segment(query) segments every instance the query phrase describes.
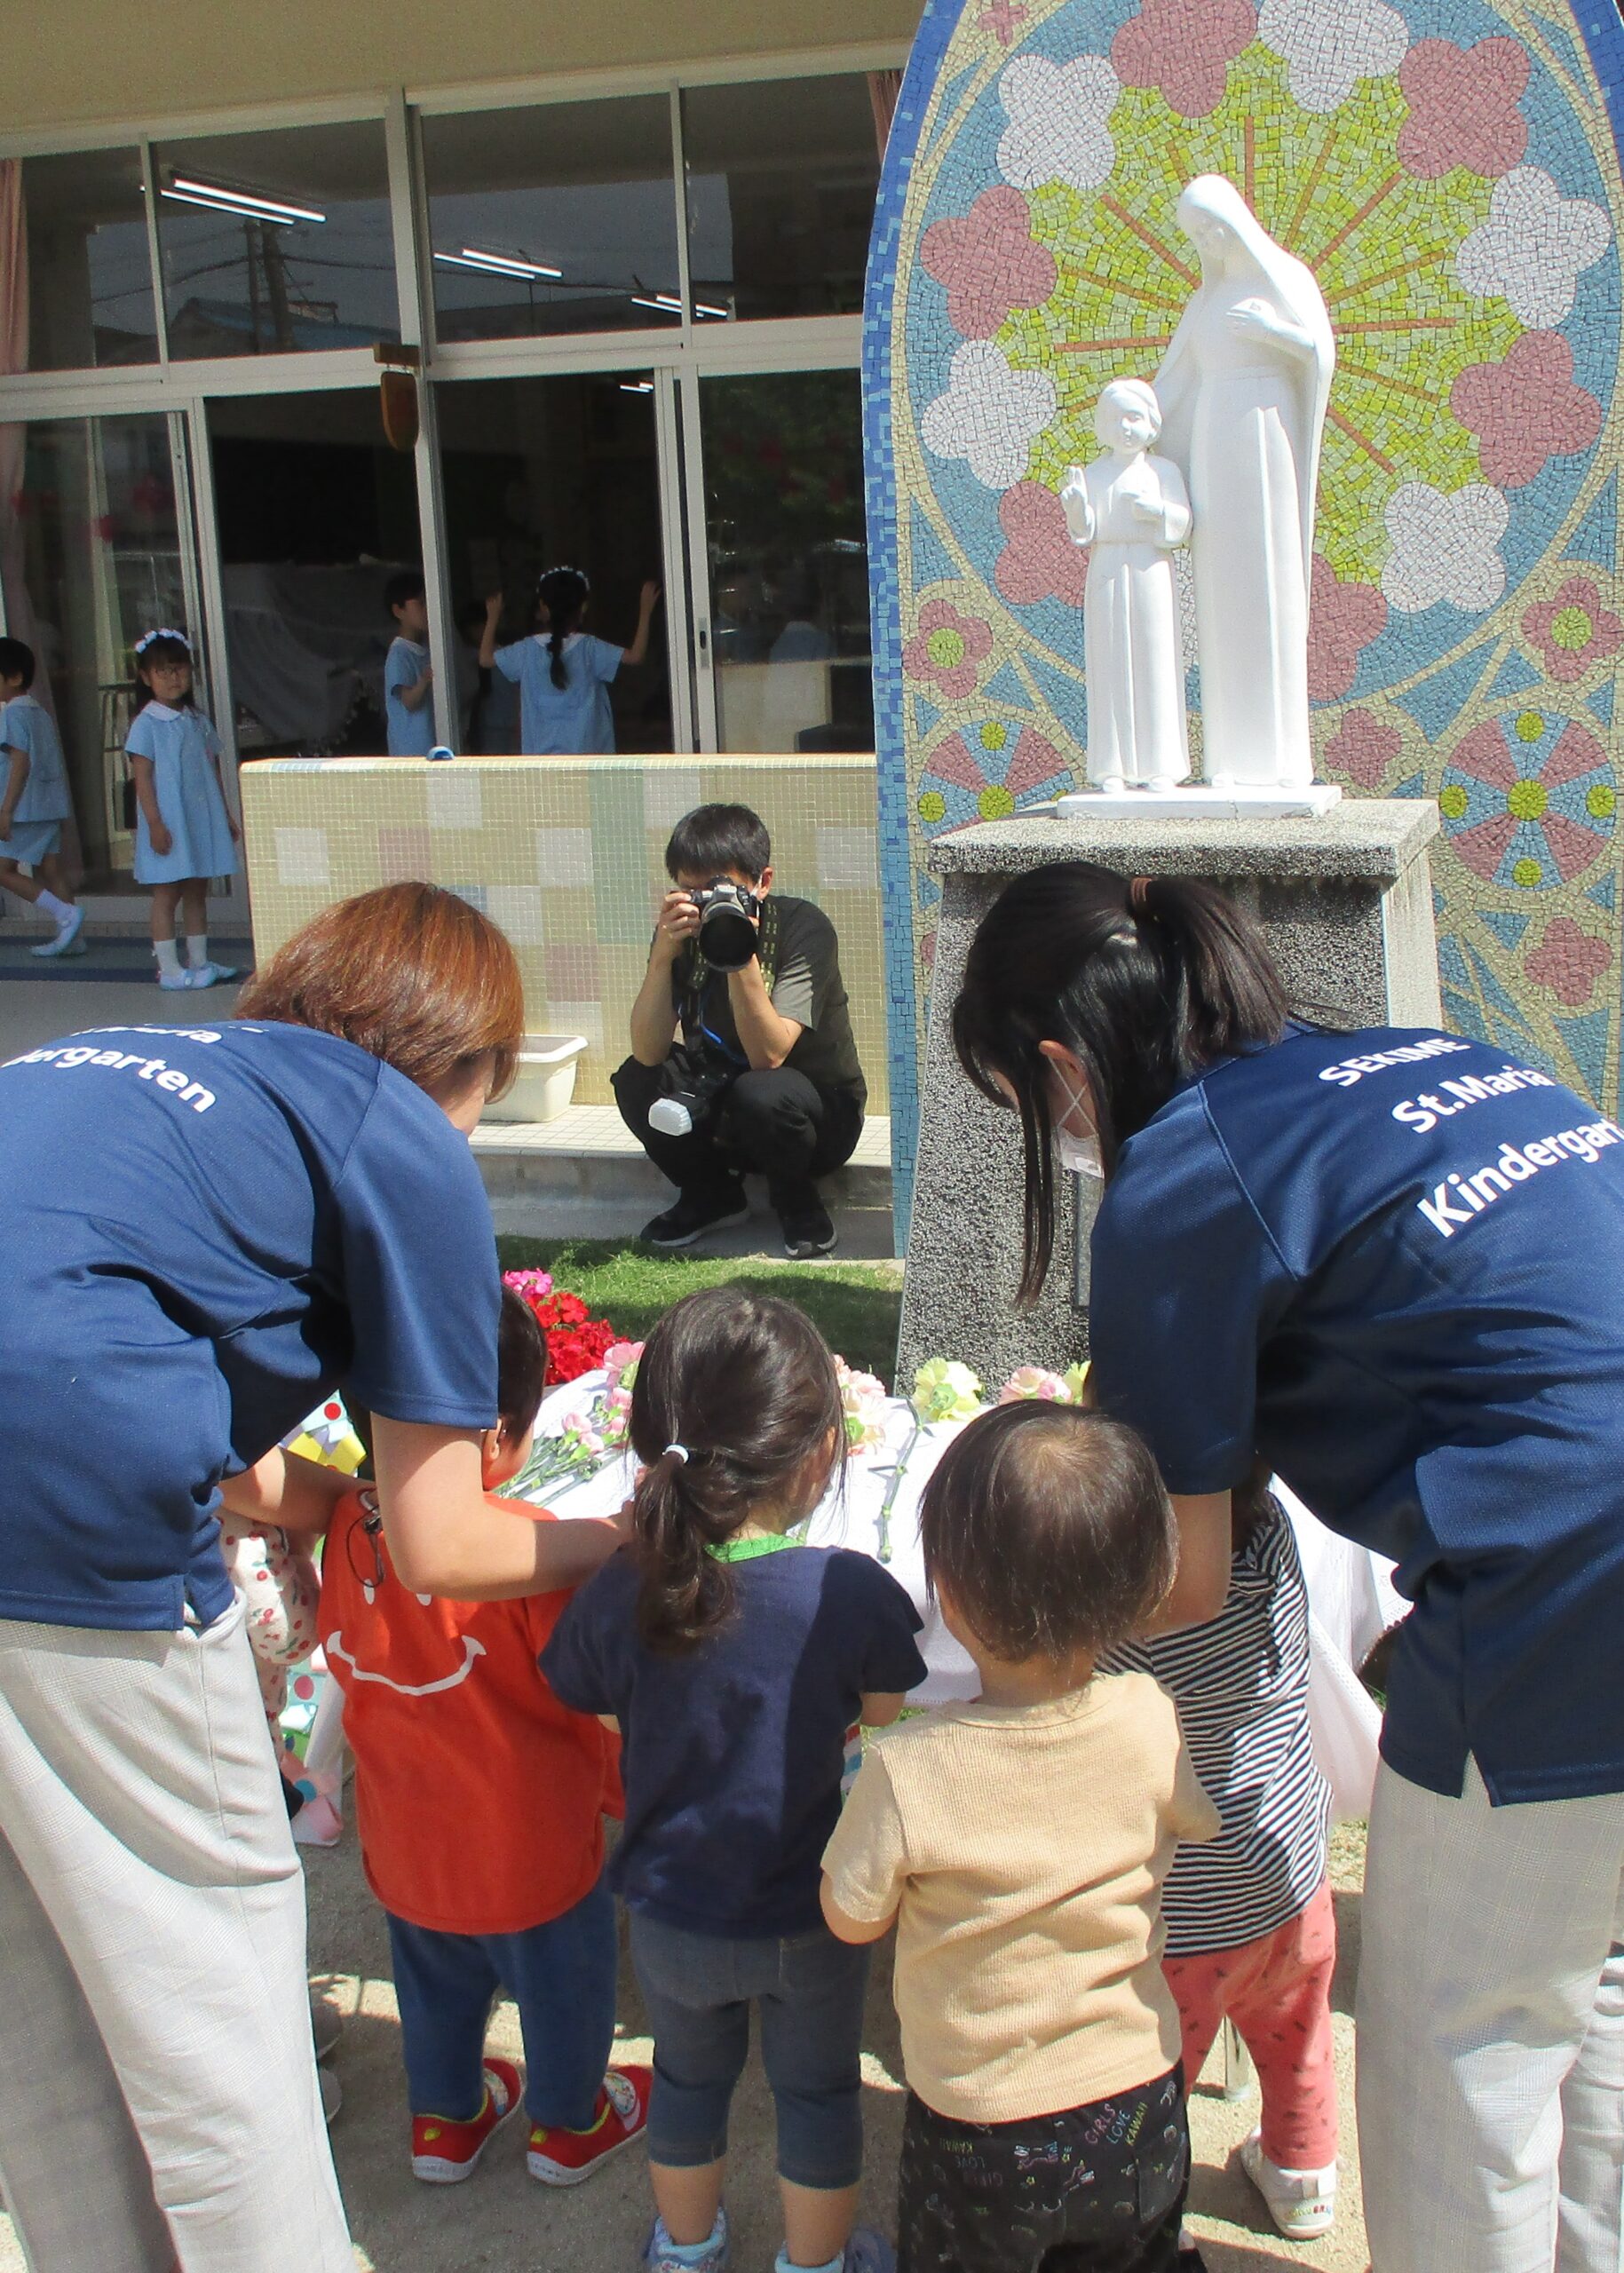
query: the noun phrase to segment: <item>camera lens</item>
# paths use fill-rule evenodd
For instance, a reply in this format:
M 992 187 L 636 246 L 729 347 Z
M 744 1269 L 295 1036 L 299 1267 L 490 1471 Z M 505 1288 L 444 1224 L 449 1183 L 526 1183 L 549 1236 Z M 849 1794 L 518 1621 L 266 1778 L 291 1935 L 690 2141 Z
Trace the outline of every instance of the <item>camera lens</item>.
M 758 952 L 757 930 L 737 907 L 724 901 L 713 901 L 702 913 L 700 929 L 700 944 L 706 958 L 714 969 L 726 973 L 746 968 Z

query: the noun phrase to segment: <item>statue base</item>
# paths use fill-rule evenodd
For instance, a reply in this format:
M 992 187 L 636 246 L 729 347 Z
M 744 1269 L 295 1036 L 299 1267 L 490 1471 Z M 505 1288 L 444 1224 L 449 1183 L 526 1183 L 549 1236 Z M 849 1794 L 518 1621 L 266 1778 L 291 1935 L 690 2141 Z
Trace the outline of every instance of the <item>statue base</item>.
M 1151 820 L 1155 818 L 1232 820 L 1323 817 L 1342 801 L 1343 792 L 1338 785 L 1314 782 L 1300 789 L 1264 785 L 1233 784 L 1225 786 L 1204 782 L 1178 785 L 1169 788 L 1138 788 L 1115 791 L 1094 788 L 1060 796 L 1050 810 L 1060 819 Z
M 1431 801 L 1348 798 L 1318 817 L 1229 816 L 1206 800 L 1196 818 L 1168 812 L 1161 798 L 1140 791 L 1119 801 L 1084 796 L 1061 802 L 1069 810 L 966 827 L 934 840 L 930 866 L 943 882 L 910 1228 L 897 1380 L 905 1392 L 919 1363 L 935 1354 L 970 1363 L 994 1395 L 1018 1363 L 1061 1368 L 1087 1353 L 1089 1209 L 1099 1187 L 1059 1176 L 1054 1258 L 1047 1285 L 1031 1311 L 1015 1311 L 1023 1175 L 1018 1123 L 970 1088 L 953 1050 L 949 1019 L 976 926 L 1011 876 L 1062 860 L 1089 860 L 1126 875 L 1183 875 L 1217 883 L 1260 921 L 1295 1007 L 1351 1026 L 1437 1026 L 1442 1018 L 1427 847 L 1440 825 Z

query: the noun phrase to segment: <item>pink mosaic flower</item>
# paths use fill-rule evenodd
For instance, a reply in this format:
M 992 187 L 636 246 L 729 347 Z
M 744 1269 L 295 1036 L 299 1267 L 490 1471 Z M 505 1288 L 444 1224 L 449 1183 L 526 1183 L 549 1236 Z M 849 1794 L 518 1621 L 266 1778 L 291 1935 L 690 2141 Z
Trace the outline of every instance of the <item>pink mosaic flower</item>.
M 1613 655 L 1624 642 L 1624 620 L 1602 606 L 1598 586 L 1593 578 L 1577 575 L 1566 579 L 1549 602 L 1530 606 L 1521 617 L 1525 637 L 1541 651 L 1549 677 L 1565 683 L 1579 680 L 1595 663 Z
M 1557 916 L 1548 924 L 1539 947 L 1525 957 L 1525 969 L 1536 984 L 1549 989 L 1563 1004 L 1573 1009 L 1587 1001 L 1612 962 L 1612 950 L 1606 941 L 1588 934 L 1572 917 Z
M 1053 597 L 1067 606 L 1081 606 L 1085 595 L 1088 554 L 1072 542 L 1058 496 L 1041 483 L 1024 479 L 1004 493 L 998 518 L 1007 541 L 998 558 L 993 580 L 1001 596 L 1013 605 L 1026 606 Z
M 934 683 L 947 698 L 961 701 L 975 692 L 981 663 L 991 651 L 994 637 L 986 622 L 963 616 L 945 599 L 928 602 L 920 611 L 916 633 L 904 646 L 903 663 L 907 676 Z
M 1603 416 L 1596 398 L 1573 380 L 1573 354 L 1566 337 L 1555 331 L 1531 331 L 1520 336 L 1500 363 L 1477 363 L 1462 369 L 1451 390 L 1451 408 L 1462 424 L 1478 437 L 1480 467 L 1486 480 L 1501 487 L 1523 487 L 1538 477 L 1550 455 L 1568 455 L 1589 447 L 1599 434 Z
M 1361 651 L 1381 634 L 1388 621 L 1388 603 L 1378 588 L 1355 581 L 1341 582 L 1323 555 L 1315 554 L 1312 567 L 1309 651 L 1309 691 L 1311 701 L 1337 700 L 1349 693 L 1355 677 Z
M 1378 788 L 1402 747 L 1402 737 L 1398 729 L 1362 707 L 1347 712 L 1337 732 L 1327 744 L 1325 755 L 1328 765 L 1360 787 L 1372 791 Z
M 1423 39 L 1412 47 L 1398 71 L 1399 86 L 1410 110 L 1398 139 L 1398 155 L 1406 170 L 1422 179 L 1437 179 L 1459 165 L 1485 178 L 1499 178 L 1519 162 L 1527 147 L 1529 128 L 1518 107 L 1529 77 L 1528 51 L 1518 40 L 1494 36 L 1465 49 L 1442 39 Z
M 1058 273 L 1052 251 L 1032 238 L 1029 208 L 1020 191 L 1006 184 L 989 188 L 978 196 L 966 215 L 939 219 L 925 231 L 920 248 L 923 265 L 947 288 L 948 316 L 957 331 L 968 338 L 991 338 L 1012 310 L 1039 308 L 1054 292 Z
M 1254 41 L 1258 18 L 1251 0 L 1141 0 L 1140 12 L 1120 28 L 1111 48 L 1111 63 L 1124 85 L 1159 88 L 1170 109 L 1185 119 L 1202 119 L 1215 110 L 1226 93 L 1228 65 Z

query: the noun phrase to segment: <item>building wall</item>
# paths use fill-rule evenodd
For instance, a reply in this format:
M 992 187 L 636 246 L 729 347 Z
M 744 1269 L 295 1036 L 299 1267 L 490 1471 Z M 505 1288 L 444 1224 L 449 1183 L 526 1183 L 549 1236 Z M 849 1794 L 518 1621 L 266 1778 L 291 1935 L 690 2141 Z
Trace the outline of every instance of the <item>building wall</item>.
M 257 958 L 262 962 L 300 925 L 333 901 L 396 880 L 420 879 L 453 888 L 498 922 L 513 944 L 523 970 L 529 1031 L 586 1035 L 574 1094 L 582 1104 L 610 1103 L 609 1073 L 627 1053 L 630 1007 L 645 973 L 654 910 L 666 886 L 663 848 L 674 821 L 701 802 L 742 799 L 763 815 L 772 836 L 776 889 L 817 902 L 834 922 L 872 1113 L 887 1112 L 886 1040 L 873 757 L 821 756 L 813 766 L 798 758 L 460 759 L 449 764 L 381 759 L 265 761 L 243 767 L 241 778 Z
M 511 7 L 503 0 L 286 0 L 266 9 L 218 4 L 219 0 L 168 0 L 133 31 L 129 12 L 111 0 L 53 0 L 27 38 L 9 42 L 0 84 L 0 134 L 271 103 L 291 106 L 404 84 L 412 91 L 582 72 L 598 73 L 909 40 L 919 18 L 919 0 L 827 0 L 813 18 L 787 0 L 605 0 L 589 7 Z

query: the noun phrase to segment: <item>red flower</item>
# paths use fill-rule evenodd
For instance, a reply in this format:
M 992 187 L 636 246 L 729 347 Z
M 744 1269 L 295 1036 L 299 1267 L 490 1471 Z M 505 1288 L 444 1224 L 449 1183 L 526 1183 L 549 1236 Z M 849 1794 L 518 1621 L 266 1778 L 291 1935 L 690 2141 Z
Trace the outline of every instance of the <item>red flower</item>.
M 1017 606 L 1035 604 L 1051 597 L 1068 606 L 1081 606 L 1086 587 L 1088 554 L 1071 541 L 1059 496 L 1039 482 L 1023 479 L 1003 494 L 998 515 L 1007 541 L 996 561 L 994 582 L 1002 598 Z
M 1256 11 L 1250 0 L 1143 0 L 1138 15 L 1123 25 L 1112 42 L 1111 61 L 1121 83 L 1131 87 L 1159 87 L 1170 110 L 1187 119 L 1205 118 L 1224 99 L 1229 63 L 1250 44 L 1258 28 Z
M 903 647 L 903 667 L 909 677 L 934 682 L 946 698 L 961 701 L 973 693 L 979 678 L 981 663 L 992 650 L 993 634 L 986 622 L 963 616 L 944 598 L 927 602 L 919 613 L 916 633 Z
M 570 1292 L 555 1288 L 545 1272 L 507 1273 L 504 1283 L 519 1295 L 540 1327 L 547 1346 L 549 1382 L 555 1385 L 574 1380 L 599 1367 L 609 1347 L 619 1337 L 609 1321 L 591 1319 L 583 1299 Z
M 939 218 L 925 231 L 920 248 L 924 266 L 947 288 L 949 321 L 966 337 L 991 338 L 1013 308 L 1040 308 L 1054 291 L 1058 271 L 1052 252 L 1032 238 L 1029 211 L 1024 196 L 1013 186 L 1002 185 L 983 191 L 965 216 Z
M 1519 162 L 1526 149 L 1529 130 L 1518 107 L 1529 77 L 1528 51 L 1518 40 L 1493 36 L 1467 49 L 1438 38 L 1419 41 L 1404 59 L 1398 78 L 1410 113 L 1398 134 L 1398 154 L 1406 171 L 1422 179 L 1437 179 L 1459 165 L 1485 178 L 1499 178 Z
M 1571 455 L 1593 444 L 1601 429 L 1602 409 L 1594 395 L 1573 380 L 1573 351 L 1565 337 L 1555 331 L 1530 331 L 1518 337 L 1501 362 L 1470 364 L 1457 376 L 1451 391 L 1451 408 L 1462 424 L 1478 436 L 1480 465 L 1485 479 L 1498 486 L 1523 487 L 1539 476 L 1550 455 Z
M 1538 949 L 1526 956 L 1525 968 L 1537 984 L 1549 988 L 1566 1007 L 1576 1007 L 1590 997 L 1596 985 L 1612 962 L 1612 950 L 1606 941 L 1587 933 L 1574 920 L 1560 915 L 1549 923 Z
M 1528 639 L 1541 650 L 1549 677 L 1563 683 L 1578 680 L 1596 662 L 1612 655 L 1624 642 L 1624 623 L 1618 614 L 1602 606 L 1597 583 L 1591 578 L 1576 574 L 1566 579 L 1549 602 L 1529 607 L 1522 617 L 1522 628 Z
M 1400 732 L 1362 708 L 1348 711 L 1336 734 L 1327 743 L 1325 755 L 1329 764 L 1364 788 L 1375 789 L 1403 745 Z
M 1388 622 L 1388 602 L 1377 588 L 1357 582 L 1341 582 L 1323 555 L 1315 554 L 1312 566 L 1309 656 L 1309 693 L 1314 701 L 1335 700 L 1347 694 L 1352 685 L 1362 649 L 1380 635 Z

